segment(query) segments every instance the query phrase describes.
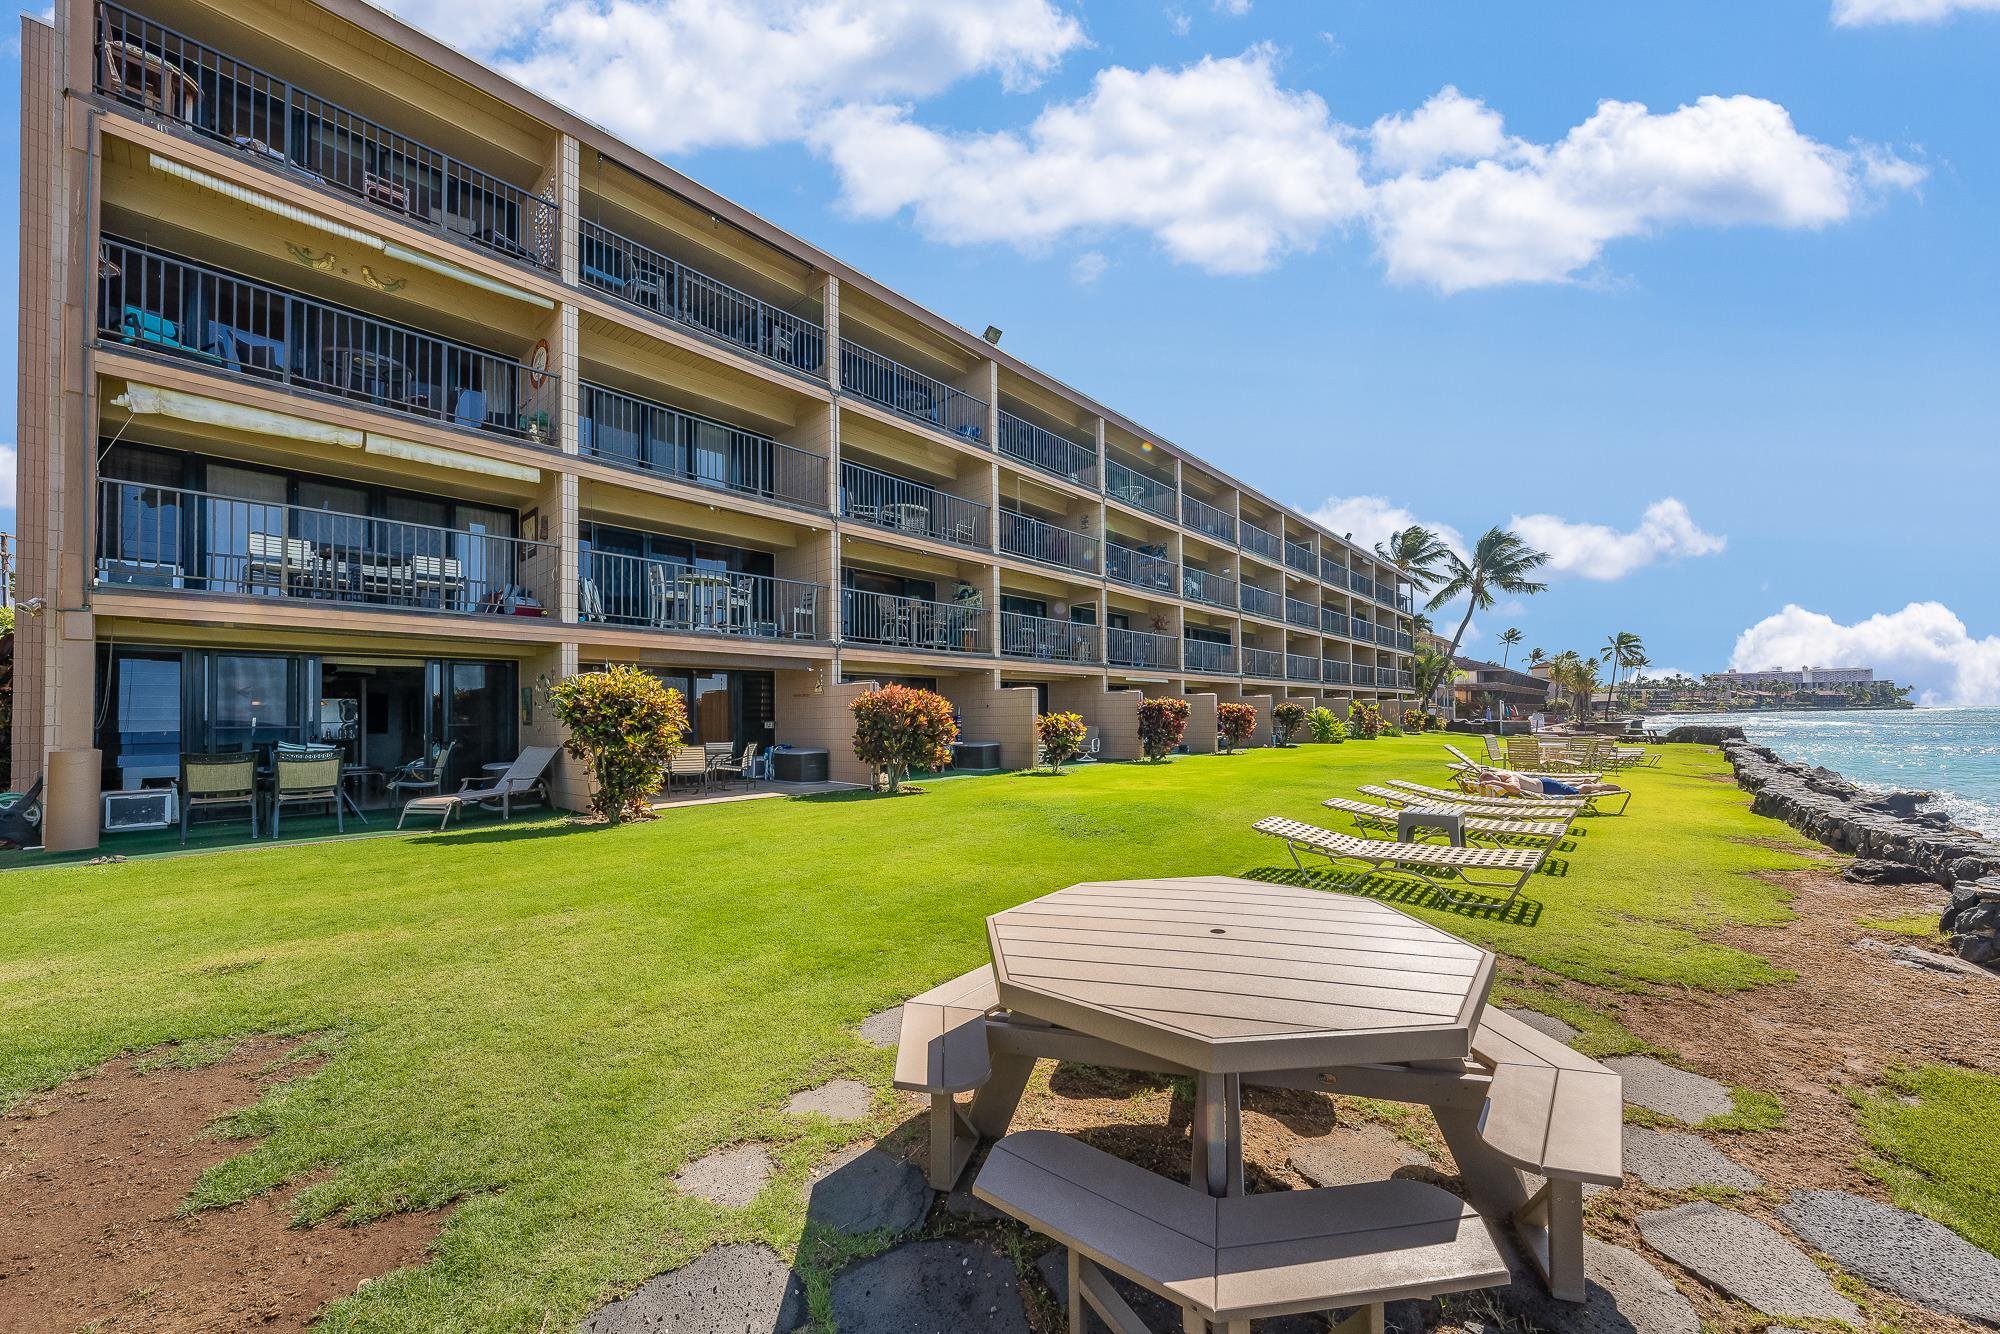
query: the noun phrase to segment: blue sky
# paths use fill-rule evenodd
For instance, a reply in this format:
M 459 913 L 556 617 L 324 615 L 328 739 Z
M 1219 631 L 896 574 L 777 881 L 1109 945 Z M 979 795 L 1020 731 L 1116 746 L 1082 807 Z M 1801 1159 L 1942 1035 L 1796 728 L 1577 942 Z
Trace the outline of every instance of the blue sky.
M 1262 488 L 1367 539 L 1406 516 L 1466 534 L 1513 521 L 1560 558 L 1547 593 L 1476 618 L 1478 653 L 1509 623 L 1550 652 L 1637 630 L 1657 665 L 1687 669 L 1867 660 L 1943 701 L 2000 702 L 2000 602 L 1979 546 L 2000 492 L 2000 262 L 1997 258 L 2000 0 L 1827 0 L 1663 6 L 1344 3 L 1208 0 L 1110 5 L 1030 0 L 400 0 L 400 12 L 641 142 L 678 167 L 974 330 L 996 323 L 1013 351 Z

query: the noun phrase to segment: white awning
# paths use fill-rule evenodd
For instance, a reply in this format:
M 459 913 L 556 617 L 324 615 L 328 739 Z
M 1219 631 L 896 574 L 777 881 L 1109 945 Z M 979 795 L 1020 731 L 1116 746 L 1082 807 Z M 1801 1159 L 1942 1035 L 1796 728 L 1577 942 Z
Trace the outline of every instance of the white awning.
M 125 391 L 111 401 L 134 415 L 159 415 L 246 432 L 357 449 L 364 447 L 363 431 L 162 387 L 128 381 Z
M 537 482 L 541 481 L 541 472 L 538 468 L 368 432 L 365 447 L 367 453 L 520 481 Z

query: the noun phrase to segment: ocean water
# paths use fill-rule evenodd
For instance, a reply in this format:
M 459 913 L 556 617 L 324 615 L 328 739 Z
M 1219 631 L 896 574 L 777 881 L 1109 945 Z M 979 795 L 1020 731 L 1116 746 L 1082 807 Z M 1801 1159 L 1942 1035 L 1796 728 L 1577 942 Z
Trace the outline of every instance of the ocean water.
M 1931 789 L 1940 799 L 1928 809 L 1941 810 L 1960 825 L 2000 838 L 2000 708 L 1924 708 L 1904 711 L 1790 712 L 1735 714 L 1663 715 L 1649 718 L 1647 726 L 1665 728 L 1680 722 L 1742 725 L 1748 738 L 1768 747 L 1787 760 L 1825 766 L 1870 789 Z

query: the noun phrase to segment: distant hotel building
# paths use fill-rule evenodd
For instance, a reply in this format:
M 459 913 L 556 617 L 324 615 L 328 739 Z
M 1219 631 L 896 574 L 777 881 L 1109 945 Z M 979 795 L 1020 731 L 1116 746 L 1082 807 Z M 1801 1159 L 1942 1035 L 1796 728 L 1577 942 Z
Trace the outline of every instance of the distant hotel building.
M 1745 672 L 1729 671 L 1705 674 L 1703 679 L 1708 684 L 1731 688 L 1756 688 L 1770 686 L 1783 686 L 1807 688 L 1874 684 L 1875 678 L 1872 668 L 1860 667 L 1838 668 L 1816 668 L 1809 667 L 1794 671 L 1777 669 Z
M 555 742 L 547 691 L 562 676 L 610 662 L 639 663 L 686 693 L 696 741 L 825 747 L 834 778 L 860 778 L 846 705 L 870 682 L 920 681 L 951 698 L 970 738 L 999 742 L 1006 766 L 1032 763 L 1034 712 L 1073 709 L 1099 728 L 1106 758 L 1136 757 L 1140 692 L 1191 697 L 1191 745 L 1212 744 L 1216 701 L 1331 703 L 1408 696 L 1411 599 L 1393 567 L 1150 431 L 448 48 L 355 0 L 158 0 L 138 10 L 57 0 L 54 23 L 23 21 L 19 628 L 13 755 L 17 788 L 46 769 L 50 846 L 93 844 L 99 792 L 171 782 L 181 755 L 320 739 L 333 719 L 356 767 L 374 774 L 452 742 L 447 790 L 530 742 Z M 582 801 L 577 775 L 563 774 L 563 801 Z

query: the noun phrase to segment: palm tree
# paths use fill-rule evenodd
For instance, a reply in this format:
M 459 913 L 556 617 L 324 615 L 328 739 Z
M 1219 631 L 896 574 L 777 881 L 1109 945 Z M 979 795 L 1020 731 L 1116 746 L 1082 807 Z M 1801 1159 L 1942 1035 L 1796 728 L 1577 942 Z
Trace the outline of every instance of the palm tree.
M 1598 672 L 1598 658 L 1593 655 L 1574 655 L 1574 661 L 1570 664 L 1568 672 L 1573 714 L 1579 717 L 1587 716 L 1591 702 L 1599 685 Z
M 1608 637 L 1598 655 L 1610 668 L 1610 690 L 1607 694 L 1606 717 L 1611 716 L 1612 698 L 1615 694 L 1621 669 L 1633 667 L 1644 654 L 1644 644 L 1637 634 L 1626 631 L 1619 631 Z
M 1503 659 L 1503 671 L 1507 667 L 1512 648 L 1520 643 L 1524 637 L 1521 630 L 1510 626 L 1498 637 L 1498 641 L 1504 646 Z
M 1568 699 L 1573 686 L 1575 669 L 1580 661 L 1578 654 L 1572 650 L 1564 650 L 1548 660 L 1550 665 L 1550 680 L 1553 687 L 1557 690 L 1559 698 Z
M 1541 665 L 1547 658 L 1546 651 L 1539 647 L 1534 647 L 1529 652 L 1527 660 L 1530 668 Z
M 1374 548 L 1377 556 L 1395 566 L 1402 578 L 1420 592 L 1429 590 L 1441 576 L 1438 568 L 1454 555 L 1433 531 L 1418 525 L 1412 525 L 1392 533 L 1386 543 L 1377 543 Z
M 1425 646 L 1415 650 L 1410 659 L 1411 682 L 1421 708 L 1424 702 L 1431 701 L 1437 690 L 1451 677 L 1453 660 L 1433 647 Z
M 1428 616 L 1421 612 L 1416 612 L 1411 615 L 1413 634 L 1417 635 L 1428 634 L 1434 632 L 1434 624 Z
M 1522 597 L 1546 590 L 1546 584 L 1528 579 L 1526 575 L 1549 561 L 1547 553 L 1531 548 L 1517 535 L 1495 526 L 1477 539 L 1469 560 L 1446 548 L 1444 582 L 1434 591 L 1427 608 L 1434 611 L 1459 596 L 1467 597 L 1467 609 L 1447 652 L 1454 659 L 1474 611 L 1489 609 L 1494 603 L 1495 590 Z

